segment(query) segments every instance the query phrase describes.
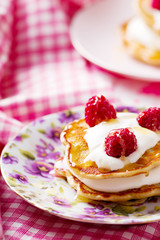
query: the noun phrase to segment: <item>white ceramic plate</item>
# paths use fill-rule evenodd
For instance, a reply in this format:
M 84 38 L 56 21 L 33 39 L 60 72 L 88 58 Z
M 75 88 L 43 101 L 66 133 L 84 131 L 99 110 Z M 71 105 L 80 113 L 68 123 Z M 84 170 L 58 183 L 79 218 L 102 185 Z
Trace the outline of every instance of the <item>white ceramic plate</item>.
M 160 68 L 147 65 L 135 60 L 129 56 L 125 50 L 123 49 L 120 34 L 120 26 L 131 17 L 135 14 L 132 2 L 131 0 L 102 0 L 95 3 L 79 11 L 74 17 L 71 23 L 70 30 L 71 39 L 74 46 L 81 55 L 92 62 L 101 67 L 107 70 L 130 77 L 139 79 L 143 80 L 156 81 L 160 82 Z
M 2 153 L 1 160 L 1 169 L 3 177 L 10 188 L 26 201 L 39 208 L 52 214 L 65 218 L 78 221 L 98 223 L 109 224 L 138 224 L 160 220 L 160 198 L 157 197 L 151 198 L 137 206 L 134 205 L 128 206 L 112 203 L 96 201 L 92 201 L 85 198 L 76 197 L 76 192 L 64 179 L 55 177 L 52 173 L 56 159 L 64 155 L 64 147 L 61 143 L 59 137 L 62 130 L 67 123 L 75 119 L 83 117 L 83 107 L 79 108 L 75 108 L 70 111 L 53 114 L 46 116 L 35 121 L 21 130 L 21 131 L 11 142 L 7 144 Z M 135 108 L 128 109 L 135 112 Z

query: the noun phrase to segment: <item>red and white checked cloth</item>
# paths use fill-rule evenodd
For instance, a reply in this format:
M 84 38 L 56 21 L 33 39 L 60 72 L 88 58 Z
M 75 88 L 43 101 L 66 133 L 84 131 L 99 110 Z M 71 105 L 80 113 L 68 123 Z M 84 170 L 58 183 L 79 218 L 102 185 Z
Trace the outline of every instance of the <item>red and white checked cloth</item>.
M 135 81 L 112 75 L 100 69 L 93 64 L 82 58 L 73 48 L 70 40 L 69 31 L 69 23 L 74 13 L 85 4 L 93 2 L 93 0 L 2 0 L 0 3 L 0 141 L 1 147 L 21 129 L 23 125 L 41 116 L 78 105 L 83 104 L 93 95 L 98 94 L 103 94 L 109 98 L 114 104 L 126 105 L 152 105 L 156 106 L 159 104 L 160 88 L 160 83 L 149 83 L 142 81 Z M 0 176 L 1 204 L 1 218 L 4 239 L 47 239 L 45 240 L 58 239 L 90 240 L 99 239 L 122 239 L 126 240 L 131 239 L 160 239 L 160 225 L 158 222 L 137 226 L 113 226 L 74 222 L 56 217 L 48 214 L 30 205 L 9 189 Z M 0 235 L 2 240 L 2 231 L 0 227 Z

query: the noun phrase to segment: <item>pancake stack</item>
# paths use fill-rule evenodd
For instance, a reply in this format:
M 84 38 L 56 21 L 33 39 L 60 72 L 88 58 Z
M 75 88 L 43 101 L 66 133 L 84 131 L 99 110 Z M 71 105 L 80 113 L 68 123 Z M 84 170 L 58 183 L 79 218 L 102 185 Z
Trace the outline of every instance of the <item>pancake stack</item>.
M 121 27 L 121 31 L 122 35 L 123 43 L 130 55 L 139 60 L 150 65 L 159 66 L 160 64 L 160 5 L 159 0 L 136 0 L 136 5 L 137 15 L 123 24 Z
M 88 123 L 92 118 L 88 120 L 86 115 L 84 119 L 75 120 L 67 125 L 61 135 L 61 140 L 65 147 L 65 156 L 59 160 L 55 166 L 55 170 L 58 175 L 65 177 L 70 185 L 77 191 L 77 195 L 83 196 L 90 199 L 107 201 L 120 202 L 135 199 L 141 199 L 157 195 L 160 195 L 160 180 L 157 179 L 157 171 L 160 170 L 160 145 L 159 136 L 160 122 L 158 122 L 160 118 L 160 108 L 151 108 L 145 112 L 138 115 L 131 113 L 116 113 L 116 117 L 113 119 L 108 119 L 105 115 L 105 119 L 101 115 L 101 123 L 99 119 L 95 126 L 90 127 Z M 131 132 L 133 131 L 137 139 L 137 146 L 132 153 L 127 156 L 126 157 L 124 151 L 120 157 L 113 157 L 106 154 L 106 161 L 112 161 L 112 159 L 118 162 L 122 162 L 123 166 L 117 165 L 106 166 L 103 162 L 104 160 L 100 159 L 100 162 L 93 160 L 90 148 L 90 144 L 86 136 L 88 131 L 91 131 L 91 135 L 99 129 L 103 125 L 107 127 L 111 125 L 116 126 L 118 130 L 121 129 L 122 123 L 119 127 L 120 118 L 121 119 L 128 122 L 128 118 L 130 122 L 136 121 L 138 125 L 131 127 L 127 127 Z M 147 137 L 153 135 L 154 140 L 156 137 L 156 141 L 149 141 L 152 147 L 141 153 L 139 158 L 135 160 L 131 160 L 133 155 L 138 153 L 140 150 L 141 140 L 142 136 L 145 140 L 145 145 L 147 142 Z M 93 118 L 93 112 L 97 117 L 100 105 L 97 101 L 102 102 L 102 96 L 95 97 L 95 96 L 90 99 L 98 98 L 92 106 L 97 109 L 98 109 L 96 114 L 95 111 L 90 112 Z M 114 135 L 110 129 L 106 136 Z M 147 114 L 151 117 L 149 124 L 145 119 L 149 118 Z M 86 105 L 85 116 L 88 108 L 88 105 Z M 100 158 L 97 154 L 93 159 Z M 103 139 L 102 143 L 104 142 L 104 153 L 105 151 L 105 143 Z M 148 129 L 148 126 L 152 128 L 155 130 Z M 113 148 L 114 152 L 117 151 L 116 148 Z M 96 144 L 96 138 L 93 143 Z M 99 143 L 101 140 L 97 138 Z M 102 112 L 105 112 L 104 107 Z M 144 127 L 140 126 L 139 124 L 143 125 Z M 150 182 L 150 177 L 151 179 L 151 185 Z

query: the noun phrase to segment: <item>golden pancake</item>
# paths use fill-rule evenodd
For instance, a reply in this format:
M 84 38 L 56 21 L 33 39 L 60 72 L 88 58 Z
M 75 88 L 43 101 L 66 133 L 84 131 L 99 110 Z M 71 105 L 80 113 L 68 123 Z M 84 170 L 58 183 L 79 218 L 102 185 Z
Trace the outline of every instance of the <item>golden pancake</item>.
M 110 201 L 115 202 L 121 202 L 128 201 L 132 199 L 142 199 L 142 201 L 146 201 L 144 200 L 148 197 L 159 195 L 160 195 L 160 184 L 147 185 L 140 188 L 128 190 L 120 192 L 114 193 L 107 193 L 93 190 L 80 181 L 79 179 L 74 176 L 68 171 L 66 173 L 67 180 L 70 185 L 75 189 L 76 189 L 78 195 L 94 200 Z
M 68 124 L 61 135 L 61 139 L 62 143 L 66 146 L 65 157 L 67 162 L 73 174 L 82 178 L 84 177 L 90 179 L 97 179 L 116 178 L 129 177 L 141 174 L 145 174 L 147 175 L 150 170 L 160 165 L 160 142 L 158 142 L 156 146 L 148 150 L 134 163 L 130 163 L 121 169 L 112 171 L 108 169 L 101 169 L 97 167 L 96 163 L 91 160 L 86 162 L 83 160 L 88 156 L 89 152 L 88 145 L 84 138 L 84 136 L 88 127 L 84 119 L 81 119 Z
M 90 128 L 86 123 L 84 118 L 70 123 L 67 125 L 61 135 L 61 140 L 65 147 L 65 155 L 64 160 L 60 158 L 59 164 L 55 164 L 55 171 L 59 177 L 65 177 L 70 185 L 76 190 L 78 195 L 94 200 L 110 201 L 115 202 L 120 202 L 126 204 L 126 201 L 133 200 L 137 202 L 141 201 L 145 201 L 146 198 L 151 197 L 156 195 L 160 195 L 160 184 L 143 185 L 143 186 L 138 183 L 138 186 L 131 183 L 126 188 L 122 185 L 118 186 L 118 189 L 123 189 L 118 191 L 117 188 L 110 186 L 110 183 L 112 184 L 112 179 L 119 178 L 118 183 L 123 184 L 123 179 L 128 182 L 128 180 L 133 181 L 128 178 L 141 175 L 148 175 L 150 171 L 160 165 L 160 141 L 152 148 L 148 149 L 136 162 L 126 164 L 123 168 L 113 171 L 109 169 L 103 168 L 98 168 L 95 162 L 90 159 L 86 160 L 90 152 L 89 151 L 88 144 L 85 139 L 86 130 Z M 107 125 L 114 126 L 119 122 L 118 118 L 116 119 L 107 120 Z M 144 138 L 147 130 L 144 128 L 139 126 L 135 126 L 141 133 Z M 107 182 L 104 182 L 105 179 L 110 181 L 109 185 L 107 187 Z M 130 117 L 134 119 L 138 116 L 134 114 Z M 97 189 L 106 189 L 105 192 L 100 190 L 94 190 Z M 90 184 L 90 182 L 86 181 L 87 179 L 94 184 Z M 94 189 L 87 186 L 87 185 L 91 185 Z M 103 184 L 106 184 L 106 187 L 103 187 Z M 121 160 L 123 161 L 123 156 Z
M 73 187 L 77 192 L 77 196 L 84 196 L 89 199 L 96 200 L 96 199 L 104 201 L 108 200 L 109 202 L 108 198 L 104 198 L 104 194 L 103 196 L 102 193 L 99 192 L 91 189 L 84 184 L 78 179 L 72 175 L 69 171 L 65 171 L 64 168 L 57 166 L 57 164 L 55 164 L 55 173 L 57 177 L 59 177 L 66 178 L 71 187 Z M 116 194 L 109 193 L 110 197 L 112 194 L 112 199 L 114 195 L 114 200 L 122 205 L 138 205 L 143 203 L 148 199 L 146 198 L 136 199 L 136 195 L 134 195 L 134 199 L 132 199 L 124 197 L 122 199 L 122 191 L 121 194 L 121 198 L 119 198 L 119 195 L 116 199 Z M 63 158 L 56 160 L 61 162 L 61 165 L 63 165 Z M 148 196 L 150 196 L 153 194 L 149 195 L 148 193 Z M 88 188 L 88 192 L 87 194 L 87 190 Z M 96 196 L 99 195 L 98 197 Z M 125 195 L 125 192 L 124 193 Z M 106 196 L 106 193 L 105 194 Z
M 123 43 L 129 54 L 136 59 L 140 61 L 150 65 L 159 66 L 160 64 L 160 50 L 152 49 L 148 48 L 137 41 L 133 40 L 128 41 L 126 37 L 126 32 L 127 26 L 129 22 L 129 21 L 125 23 L 121 26 L 121 31 Z

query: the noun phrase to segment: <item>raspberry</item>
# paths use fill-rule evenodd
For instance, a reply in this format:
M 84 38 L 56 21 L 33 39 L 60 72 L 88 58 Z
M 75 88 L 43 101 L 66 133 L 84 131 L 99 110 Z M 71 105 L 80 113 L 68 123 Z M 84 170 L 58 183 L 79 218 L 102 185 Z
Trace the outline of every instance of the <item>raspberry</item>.
M 136 137 L 133 132 L 132 132 L 127 128 L 122 128 L 120 129 L 112 130 L 105 139 L 105 150 L 106 154 L 113 157 L 118 158 L 122 156 L 128 156 L 137 149 L 137 141 Z
M 115 120 L 116 116 L 116 111 L 112 105 L 109 102 L 103 95 L 99 96 L 94 96 L 89 99 L 86 105 L 85 110 L 85 120 L 87 124 L 91 127 L 92 127 L 105 120 L 108 120 L 114 118 Z
M 145 127 L 143 128 L 147 128 L 154 131 L 159 130 L 160 130 L 160 108 L 156 107 L 152 107 L 150 108 L 149 108 L 140 113 L 139 114 L 137 118 L 137 120 L 140 126 Z
M 158 10 L 160 10 L 160 1 L 158 0 L 152 0 L 152 8 L 154 8 Z

